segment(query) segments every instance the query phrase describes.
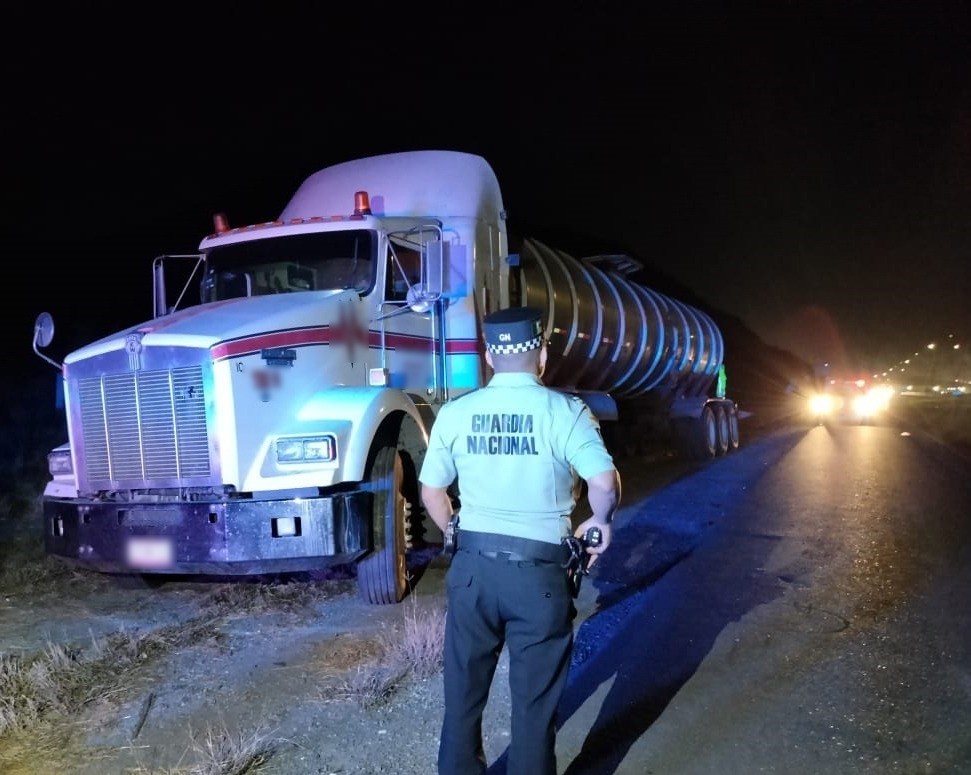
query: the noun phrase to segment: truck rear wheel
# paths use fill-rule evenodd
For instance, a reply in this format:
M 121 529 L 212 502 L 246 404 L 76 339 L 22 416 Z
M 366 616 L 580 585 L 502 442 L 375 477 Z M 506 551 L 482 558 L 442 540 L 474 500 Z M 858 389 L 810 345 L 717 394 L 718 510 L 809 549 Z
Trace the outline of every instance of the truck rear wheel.
M 728 411 L 729 433 L 729 451 L 733 451 L 738 449 L 740 445 L 739 422 L 737 409 L 733 408 Z
M 399 602 L 404 598 L 406 590 L 406 523 L 409 507 L 404 494 L 404 471 L 401 458 L 396 446 L 385 445 L 376 447 L 369 465 L 368 488 L 373 492 L 372 525 L 374 546 L 372 552 L 359 561 L 356 566 L 358 587 L 361 597 L 373 604 L 386 604 Z
M 726 455 L 730 448 L 730 428 L 728 412 L 724 406 L 717 406 L 715 409 L 715 415 L 717 434 L 717 444 L 716 451 L 718 455 Z
M 705 406 L 699 418 L 694 422 L 693 435 L 694 456 L 696 460 L 706 460 L 712 458 L 716 455 L 718 440 L 718 429 L 715 414 L 710 406 Z

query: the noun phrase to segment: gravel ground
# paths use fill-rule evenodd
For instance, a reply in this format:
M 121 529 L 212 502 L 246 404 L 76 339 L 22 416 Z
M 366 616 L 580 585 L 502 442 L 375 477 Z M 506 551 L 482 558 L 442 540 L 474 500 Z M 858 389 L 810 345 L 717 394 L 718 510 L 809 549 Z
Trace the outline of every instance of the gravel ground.
M 416 595 L 398 606 L 368 606 L 359 599 L 353 579 L 327 580 L 317 585 L 319 596 L 308 606 L 279 611 L 265 604 L 257 610 L 225 610 L 212 621 L 212 631 L 198 641 L 150 658 L 125 674 L 109 698 L 87 704 L 76 716 L 56 722 L 57 734 L 69 734 L 70 743 L 46 754 L 46 745 L 25 758 L 16 738 L 0 736 L 0 770 L 9 775 L 55 772 L 79 775 L 190 773 L 202 760 L 199 748 L 209 730 L 233 735 L 238 741 L 262 741 L 272 752 L 258 772 L 306 775 L 321 773 L 391 773 L 423 775 L 434 771 L 442 713 L 441 672 L 424 679 L 409 677 L 386 700 L 370 706 L 346 689 L 374 670 L 383 639 L 402 628 L 407 617 L 442 609 L 445 565 L 440 559 L 425 572 Z M 212 614 L 213 584 L 177 580 L 156 588 L 114 581 L 84 571 L 50 578 L 42 589 L 5 589 L 0 596 L 0 654 L 9 658 L 29 657 L 52 643 L 91 650 L 93 641 L 118 632 L 145 633 L 173 626 L 182 627 Z M 485 743 L 491 761 L 504 751 L 508 738 L 508 664 L 503 654 L 484 722 Z

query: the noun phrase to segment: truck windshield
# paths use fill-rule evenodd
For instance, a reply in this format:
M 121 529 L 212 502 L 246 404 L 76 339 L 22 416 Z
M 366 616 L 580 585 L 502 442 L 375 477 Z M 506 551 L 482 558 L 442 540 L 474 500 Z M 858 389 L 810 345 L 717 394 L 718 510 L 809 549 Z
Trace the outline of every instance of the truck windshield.
M 252 296 L 279 293 L 339 289 L 354 289 L 363 294 L 369 291 L 374 284 L 377 232 L 361 229 L 272 237 L 215 247 L 207 253 L 205 274 L 202 283 L 203 303 L 243 296 Z

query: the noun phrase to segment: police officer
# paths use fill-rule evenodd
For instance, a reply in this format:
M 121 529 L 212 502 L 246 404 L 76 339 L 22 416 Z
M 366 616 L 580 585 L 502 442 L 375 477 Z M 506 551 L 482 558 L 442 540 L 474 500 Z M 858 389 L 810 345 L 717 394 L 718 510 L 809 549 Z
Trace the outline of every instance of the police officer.
M 500 652 L 508 644 L 512 714 L 507 770 L 512 775 L 555 775 L 555 712 L 565 687 L 573 644 L 573 623 L 576 613 L 565 567 L 568 552 L 562 541 L 571 534 L 570 515 L 575 505 L 575 475 L 585 480 L 592 515 L 575 529 L 577 538 L 596 525 L 603 532 L 600 546 L 588 549 L 591 564 L 611 543 L 611 521 L 620 499 L 620 478 L 600 436 L 598 424 L 583 401 L 545 387 L 541 380 L 547 357 L 539 310 L 521 307 L 502 310 L 484 317 L 485 359 L 495 374 L 486 386 L 442 406 L 431 430 L 428 450 L 421 469 L 422 500 L 431 518 L 444 531 L 453 511 L 448 489 L 456 480 L 461 507 L 457 546 L 446 577 L 447 605 L 444 662 L 445 711 L 437 763 L 441 775 L 485 773 L 486 763 L 481 736 L 481 720 Z

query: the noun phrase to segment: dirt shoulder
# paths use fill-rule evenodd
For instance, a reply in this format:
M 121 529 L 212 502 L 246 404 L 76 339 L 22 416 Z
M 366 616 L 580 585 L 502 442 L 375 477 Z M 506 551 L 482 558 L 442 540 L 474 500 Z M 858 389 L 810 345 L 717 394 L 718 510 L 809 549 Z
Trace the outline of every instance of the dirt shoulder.
M 237 582 L 177 580 L 153 587 L 136 578 L 122 579 L 66 568 L 57 561 L 35 557 L 38 568 L 0 576 L 0 659 L 0 699 L 12 664 L 45 665 L 61 675 L 61 691 L 31 688 L 40 695 L 40 707 L 0 710 L 0 770 L 11 775 L 54 771 L 79 775 L 267 772 L 291 775 L 390 773 L 422 775 L 434 771 L 442 713 L 441 663 L 428 667 L 430 653 L 439 658 L 447 562 L 433 551 L 411 596 L 397 606 L 372 606 L 360 599 L 352 576 Z M 493 762 L 508 746 L 509 714 L 508 661 L 503 653 L 484 721 L 486 753 Z M 582 619 L 593 607 L 593 589 L 586 589 L 578 601 Z M 231 761 L 231 754 L 252 750 L 248 765 Z
M 0 583 L 0 770 L 8 774 L 57 772 L 98 775 L 113 773 L 372 773 L 376 772 L 427 773 L 433 766 L 440 722 L 440 675 L 433 670 L 415 671 L 392 652 L 418 629 L 432 630 L 441 622 L 443 565 L 435 562 L 422 576 L 420 589 L 398 606 L 370 606 L 361 600 L 351 576 L 234 582 L 175 580 L 156 587 L 84 571 L 65 570 L 58 562 L 35 557 L 38 567 L 5 567 Z M 227 761 L 249 748 L 256 753 L 248 763 Z M 425 660 L 434 644 L 422 640 L 416 647 Z

